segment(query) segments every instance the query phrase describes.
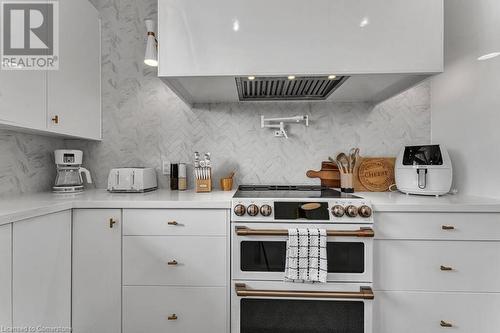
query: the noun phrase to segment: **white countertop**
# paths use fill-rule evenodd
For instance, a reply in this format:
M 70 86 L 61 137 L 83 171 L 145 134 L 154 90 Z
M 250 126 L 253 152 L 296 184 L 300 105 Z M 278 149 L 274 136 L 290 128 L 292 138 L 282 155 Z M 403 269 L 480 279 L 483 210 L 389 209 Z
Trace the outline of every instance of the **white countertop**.
M 200 209 L 206 208 L 223 209 L 229 209 L 231 206 L 231 199 L 235 191 L 215 191 L 208 193 L 197 193 L 191 190 L 187 191 L 179 191 L 161 190 L 145 193 L 132 193 L 128 194 L 120 193 L 110 193 L 105 190 L 88 190 L 84 192 L 76 194 L 54 194 L 49 192 L 45 193 L 28 194 L 19 196 L 0 198 L 0 225 L 24 219 L 74 208 L 177 208 Z
M 500 199 L 484 197 L 468 196 L 460 194 L 450 194 L 438 197 L 432 196 L 412 195 L 408 195 L 397 192 L 357 192 L 356 195 L 371 201 L 374 211 L 383 212 L 383 211 L 392 212 L 485 212 L 500 212 Z
M 105 190 L 88 190 L 80 194 L 64 195 L 49 193 L 28 194 L 19 196 L 0 198 L 0 225 L 24 219 L 74 208 L 177 208 L 200 209 L 206 208 L 231 209 L 231 201 L 234 191 L 227 192 L 215 191 L 208 193 L 196 193 L 192 191 L 180 191 L 160 190 L 148 193 L 134 194 L 123 194 L 109 193 Z M 460 195 L 448 195 L 440 197 L 410 196 L 396 192 L 392 193 L 382 193 L 363 192 L 355 194 L 371 201 L 376 212 L 462 212 L 500 212 L 500 199 L 484 198 Z

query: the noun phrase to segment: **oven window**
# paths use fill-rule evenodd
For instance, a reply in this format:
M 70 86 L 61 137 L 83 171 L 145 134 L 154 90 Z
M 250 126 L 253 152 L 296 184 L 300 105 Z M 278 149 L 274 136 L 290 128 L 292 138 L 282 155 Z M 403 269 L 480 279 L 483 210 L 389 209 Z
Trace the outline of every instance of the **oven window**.
M 241 271 L 258 272 L 285 272 L 286 248 L 286 242 L 282 241 L 242 241 L 240 248 L 240 267 Z M 328 273 L 364 273 L 365 250 L 363 242 L 327 242 Z
M 364 333 L 364 303 L 361 301 L 338 301 L 316 300 L 292 300 L 270 299 L 242 299 L 240 313 L 240 333 L 305 333 Z

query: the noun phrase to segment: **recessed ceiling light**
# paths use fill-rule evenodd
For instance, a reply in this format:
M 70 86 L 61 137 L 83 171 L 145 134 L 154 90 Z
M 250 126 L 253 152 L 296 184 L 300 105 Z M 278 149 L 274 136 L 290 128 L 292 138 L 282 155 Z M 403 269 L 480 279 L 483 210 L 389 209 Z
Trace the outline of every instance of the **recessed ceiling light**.
M 490 59 L 494 58 L 498 56 L 500 56 L 500 52 L 495 52 L 487 54 L 486 54 L 477 58 L 477 60 L 481 61 Z
M 248 76 L 248 80 L 255 80 L 256 77 L 254 76 Z
M 336 75 L 329 75 L 328 78 L 330 80 L 332 80 L 336 78 Z
M 233 31 L 238 32 L 240 28 L 240 23 L 238 19 L 234 19 L 233 22 Z
M 369 23 L 369 19 L 368 17 L 364 17 L 361 21 L 359 25 L 362 28 L 366 27 L 370 22 Z
M 288 78 L 289 80 L 293 80 L 297 77 L 294 75 L 289 75 Z

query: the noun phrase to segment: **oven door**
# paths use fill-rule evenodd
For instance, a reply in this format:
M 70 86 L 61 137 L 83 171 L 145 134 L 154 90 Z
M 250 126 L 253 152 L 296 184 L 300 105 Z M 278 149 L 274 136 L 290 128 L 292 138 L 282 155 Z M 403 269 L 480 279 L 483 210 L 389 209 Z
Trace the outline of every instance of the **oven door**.
M 288 224 L 272 223 L 272 229 L 259 223 L 237 223 L 232 225 L 232 245 L 232 278 L 239 280 L 259 280 L 284 281 L 287 236 L 289 228 L 298 228 L 297 224 Z M 327 246 L 328 274 L 327 282 L 372 282 L 373 246 L 373 232 L 371 225 L 327 224 L 310 224 L 307 228 L 324 228 L 328 231 Z
M 370 287 L 355 283 L 347 284 L 303 284 L 279 282 L 246 281 L 233 283 L 231 292 L 232 312 L 231 333 L 294 333 L 299 332 L 322 333 L 340 332 L 359 333 L 372 333 L 372 321 L 373 293 Z

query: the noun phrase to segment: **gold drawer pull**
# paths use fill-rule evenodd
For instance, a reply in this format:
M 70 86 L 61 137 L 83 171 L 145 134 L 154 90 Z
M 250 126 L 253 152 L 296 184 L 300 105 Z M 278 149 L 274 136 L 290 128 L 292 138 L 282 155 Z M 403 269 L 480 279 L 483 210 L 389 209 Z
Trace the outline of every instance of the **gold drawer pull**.
M 174 266 L 178 265 L 178 262 L 175 260 L 171 260 L 173 261 L 169 261 L 167 264 L 170 266 Z
M 442 225 L 442 230 L 455 230 L 455 227 L 451 225 Z
M 167 317 L 167 319 L 171 321 L 173 320 L 177 320 L 178 318 L 176 314 L 173 314 Z
M 109 220 L 109 227 L 112 228 L 113 228 L 114 224 L 118 223 L 117 222 L 115 219 L 111 218 Z
M 441 265 L 440 268 L 441 271 L 452 271 L 453 269 L 452 267 L 446 266 Z
M 180 224 L 176 221 L 170 221 L 169 220 L 168 225 L 176 226 Z
M 440 321 L 440 325 L 441 327 L 450 328 L 454 326 L 450 323 L 442 320 Z
M 59 122 L 59 117 L 60 116 L 56 115 L 52 118 L 51 117 L 51 121 L 55 124 L 58 124 Z

